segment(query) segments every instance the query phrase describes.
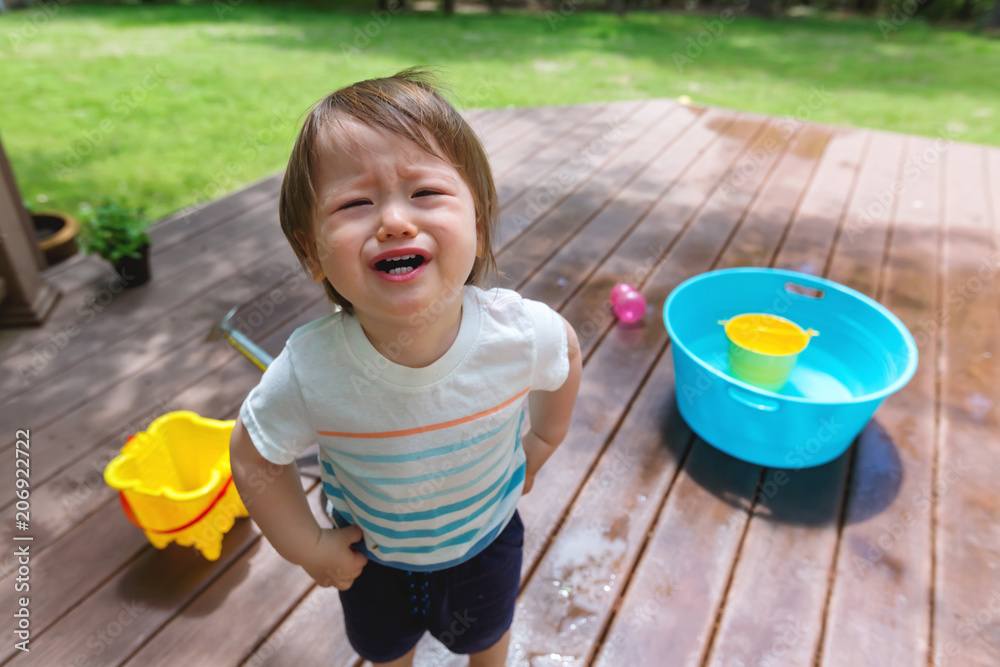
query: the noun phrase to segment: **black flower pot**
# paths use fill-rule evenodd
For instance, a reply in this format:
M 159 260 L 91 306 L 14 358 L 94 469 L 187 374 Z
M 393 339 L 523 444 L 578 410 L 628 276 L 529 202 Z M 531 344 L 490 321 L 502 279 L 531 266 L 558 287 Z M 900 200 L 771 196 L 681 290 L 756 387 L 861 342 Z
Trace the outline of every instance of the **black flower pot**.
M 140 250 L 140 257 L 136 258 L 132 257 L 124 257 L 118 260 L 115 264 L 115 269 L 121 278 L 124 287 L 129 288 L 138 286 L 144 284 L 149 280 L 151 276 L 149 260 L 149 255 L 150 245 L 145 245 Z

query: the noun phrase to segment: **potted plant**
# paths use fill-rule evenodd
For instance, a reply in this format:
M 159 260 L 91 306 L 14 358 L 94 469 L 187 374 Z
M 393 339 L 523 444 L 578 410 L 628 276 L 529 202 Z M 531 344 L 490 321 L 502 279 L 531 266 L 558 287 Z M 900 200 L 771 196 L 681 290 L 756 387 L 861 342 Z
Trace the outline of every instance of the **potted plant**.
M 148 222 L 144 216 L 144 209 L 131 206 L 120 201 L 108 199 L 95 206 L 85 204 L 81 206 L 80 244 L 83 252 L 99 255 L 112 264 L 122 279 L 124 287 L 133 287 L 146 283 L 150 277 L 149 256 L 150 238 L 147 233 Z
M 23 201 L 24 206 L 32 219 L 37 242 L 49 265 L 54 265 L 76 254 L 78 250 L 76 238 L 79 232 L 79 224 L 74 218 L 66 214 L 55 212 L 34 212 L 29 202 Z

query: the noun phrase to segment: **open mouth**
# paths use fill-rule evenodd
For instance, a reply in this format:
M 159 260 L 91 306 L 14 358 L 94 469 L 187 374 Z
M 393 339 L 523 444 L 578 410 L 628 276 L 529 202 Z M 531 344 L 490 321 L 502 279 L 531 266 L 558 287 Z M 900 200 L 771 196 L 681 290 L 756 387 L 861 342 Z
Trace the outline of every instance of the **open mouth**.
M 391 275 L 399 275 L 408 273 L 414 270 L 423 264 L 426 260 L 423 256 L 416 254 L 411 254 L 398 257 L 384 259 L 375 263 L 375 269 Z

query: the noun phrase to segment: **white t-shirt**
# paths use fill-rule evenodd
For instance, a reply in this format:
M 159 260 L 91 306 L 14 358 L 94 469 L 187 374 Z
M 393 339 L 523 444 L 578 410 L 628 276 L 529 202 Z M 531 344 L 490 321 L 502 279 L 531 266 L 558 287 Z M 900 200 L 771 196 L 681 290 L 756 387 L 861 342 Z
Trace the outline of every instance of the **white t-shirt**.
M 426 368 L 411 368 L 394 363 L 373 347 L 355 317 L 338 312 L 298 328 L 242 405 L 240 415 L 250 437 L 264 458 L 280 465 L 288 464 L 313 443 L 318 443 L 322 480 L 331 516 L 336 525 L 359 524 L 364 534 L 362 552 L 379 563 L 422 572 L 443 569 L 470 559 L 490 543 L 513 515 L 523 487 L 525 456 L 520 442 L 524 400 L 529 390 L 558 390 L 569 372 L 566 329 L 561 317 L 549 307 L 505 289 L 484 290 L 466 285 L 459 334 L 447 353 Z M 403 336 L 384 351 L 391 357 L 408 340 Z

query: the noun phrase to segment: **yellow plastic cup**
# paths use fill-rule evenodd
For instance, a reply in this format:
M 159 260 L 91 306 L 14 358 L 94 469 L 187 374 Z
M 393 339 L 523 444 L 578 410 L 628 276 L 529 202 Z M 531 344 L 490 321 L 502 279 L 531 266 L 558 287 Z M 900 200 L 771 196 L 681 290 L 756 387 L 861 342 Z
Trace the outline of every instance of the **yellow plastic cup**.
M 205 418 L 189 411 L 174 411 L 157 418 L 147 430 L 130 437 L 119 454 L 105 469 L 104 478 L 109 486 L 119 491 L 122 507 L 129 519 L 144 531 L 153 546 L 162 550 L 171 542 L 197 548 L 206 559 L 214 561 L 220 557 L 223 535 L 231 529 L 236 519 L 249 515 L 232 480 L 229 456 L 229 441 L 235 420 L 221 421 Z
M 799 355 L 807 346 L 812 337 L 820 334 L 812 329 L 804 330 L 793 322 L 779 316 L 757 313 L 737 315 L 729 320 L 719 320 L 719 324 L 724 325 L 729 344 L 729 362 L 730 372 L 734 377 L 764 389 L 776 392 L 783 387 L 792 371 Z

